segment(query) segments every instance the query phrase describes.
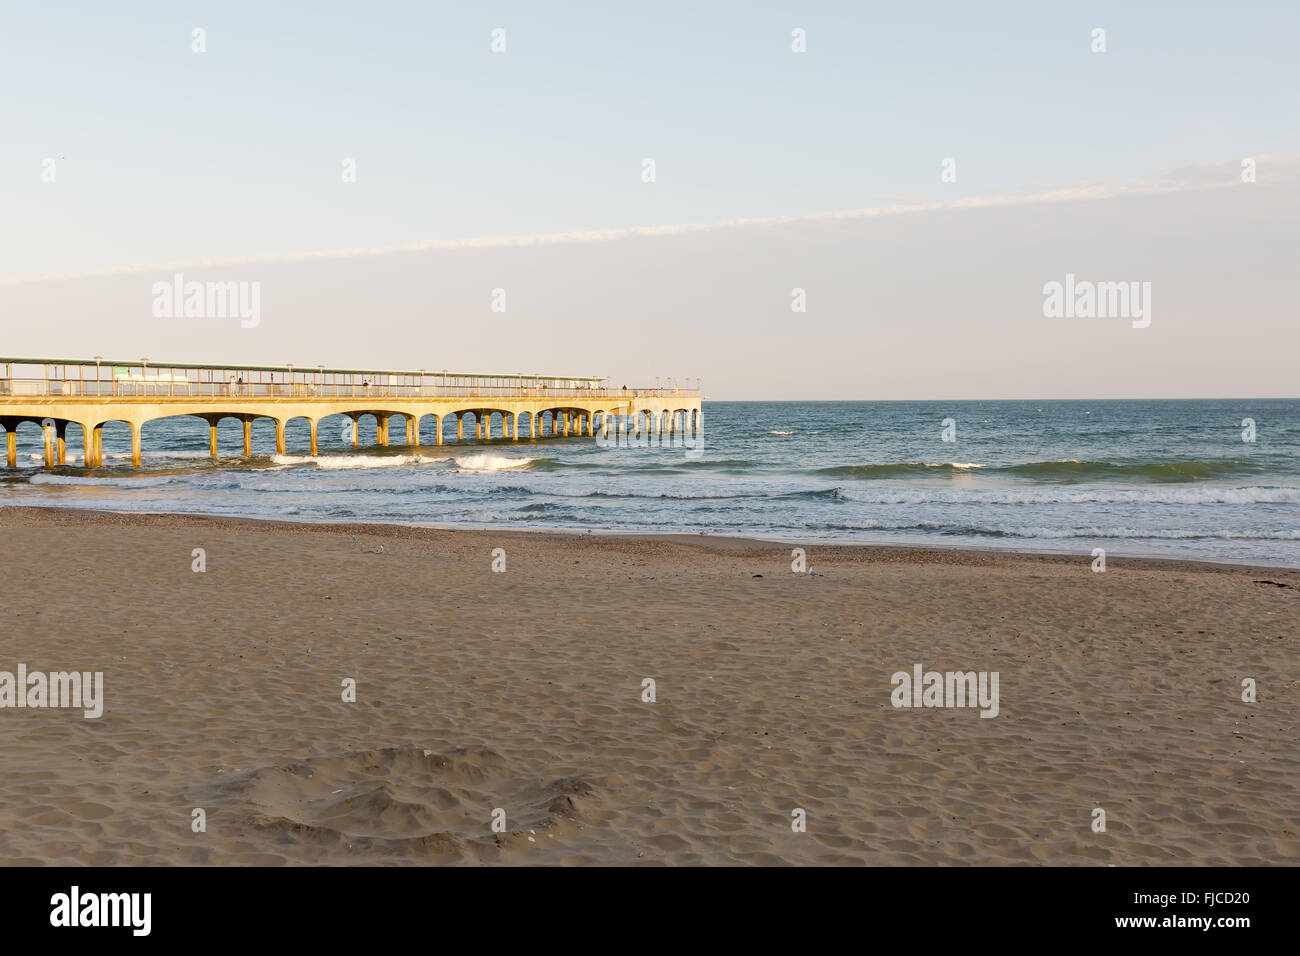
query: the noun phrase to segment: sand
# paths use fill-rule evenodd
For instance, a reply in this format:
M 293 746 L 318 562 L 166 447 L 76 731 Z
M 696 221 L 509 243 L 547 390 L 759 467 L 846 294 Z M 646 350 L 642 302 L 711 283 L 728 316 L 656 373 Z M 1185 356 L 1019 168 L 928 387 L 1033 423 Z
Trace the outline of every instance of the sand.
M 70 709 L 0 709 L 0 864 L 1294 864 L 1300 861 L 1300 717 L 1297 664 L 1300 572 L 1114 558 L 1093 574 L 1090 554 L 1068 557 L 808 545 L 811 575 L 792 573 L 790 545 L 701 537 L 635 538 L 309 525 L 1 507 L 0 669 L 103 671 L 105 704 L 99 720 Z M 890 675 L 924 669 L 999 672 L 999 715 L 986 719 L 974 708 L 895 708 Z M 1242 702 L 1242 679 L 1257 681 L 1258 702 Z M 493 548 L 505 549 L 506 571 L 492 572 Z M 193 548 L 206 550 L 206 571 L 193 572 Z M 356 680 L 356 702 L 341 700 L 346 678 Z M 655 702 L 642 701 L 643 679 L 655 680 Z M 1106 811 L 1106 832 L 1093 832 L 1094 809 Z M 796 807 L 806 813 L 806 832 L 792 829 Z M 505 832 L 493 832 L 496 809 L 505 811 Z

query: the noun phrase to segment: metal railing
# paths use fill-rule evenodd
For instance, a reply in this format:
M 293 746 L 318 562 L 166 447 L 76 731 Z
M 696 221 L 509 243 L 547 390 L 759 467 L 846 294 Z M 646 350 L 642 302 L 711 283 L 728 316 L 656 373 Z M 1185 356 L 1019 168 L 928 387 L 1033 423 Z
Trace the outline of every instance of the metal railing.
M 373 371 L 315 368 L 154 364 L 146 361 L 128 363 L 78 360 L 0 359 L 0 397 L 60 397 L 69 398 L 124 397 L 176 398 L 268 398 L 325 399 L 373 397 L 407 399 L 430 398 L 520 399 L 537 398 L 601 399 L 616 398 L 698 397 L 699 389 L 673 387 L 633 388 L 608 386 L 608 378 L 531 375 L 503 375 L 442 372 Z

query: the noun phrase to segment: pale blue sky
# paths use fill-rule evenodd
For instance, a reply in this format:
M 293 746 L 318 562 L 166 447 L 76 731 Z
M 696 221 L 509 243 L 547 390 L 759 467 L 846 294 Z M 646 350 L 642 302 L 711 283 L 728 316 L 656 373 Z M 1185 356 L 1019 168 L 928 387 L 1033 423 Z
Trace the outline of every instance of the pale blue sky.
M 1300 156 L 1297 5 L 1202 4 L 522 3 L 472 4 L 317 2 L 240 4 L 80 3 L 10 5 L 0 38 L 0 180 L 3 184 L 0 280 L 212 258 L 250 258 L 441 239 L 524 235 L 774 217 L 1166 179 L 1204 162 L 1230 171 L 1242 156 Z M 88 279 L 0 287 L 0 318 L 9 339 L 31 352 L 52 324 L 85 320 L 89 309 L 131 354 L 159 338 L 147 315 L 150 273 L 88 301 Z M 279 266 L 282 292 L 264 290 L 270 333 L 241 338 L 197 328 L 176 339 L 168 356 L 343 363 L 359 346 L 303 341 L 314 319 L 284 303 L 316 297 Z M 435 301 L 409 304 L 377 292 L 385 316 L 333 316 L 331 328 L 360 319 L 407 345 L 360 352 L 381 365 L 399 364 L 422 329 L 484 319 L 487 289 L 453 296 L 456 314 L 440 312 Z M 572 275 L 571 300 L 544 309 L 548 329 L 600 318 L 616 330 L 650 323 L 639 290 L 599 287 L 618 267 Z M 691 326 L 719 341 L 753 330 L 751 316 L 712 308 Z M 851 271 L 856 229 L 818 226 L 826 262 Z M 761 397 L 779 359 L 724 379 L 723 397 Z M 881 280 L 926 285 L 934 244 L 920 244 L 915 259 Z M 510 370 L 523 359 L 455 346 L 460 365 Z M 1032 224 L 991 239 L 1013 258 L 1039 244 Z M 708 271 L 662 280 L 687 284 L 666 302 L 688 300 L 709 283 Z M 635 377 L 651 370 L 591 352 L 597 370 Z M 709 374 L 722 358 L 705 354 L 658 374 Z M 824 317 L 846 335 L 862 327 L 842 289 L 842 315 Z M 540 343 L 545 370 L 583 372 Z M 420 272 L 438 271 L 431 251 L 399 260 Z M 368 264 L 349 263 L 354 288 L 376 282 Z M 487 268 L 483 281 L 510 288 L 511 267 Z M 218 278 L 271 280 L 272 272 L 243 267 Z M 1072 264 L 1066 256 L 1028 284 L 1059 278 Z M 342 158 L 357 159 L 357 183 L 341 183 Z M 807 30 L 808 53 L 789 50 L 794 27 Z M 957 183 L 939 181 L 944 157 L 957 160 Z M 494 27 L 506 30 L 507 53 L 489 52 Z M 42 160 L 56 157 L 57 182 L 41 183 Z M 1107 53 L 1089 50 L 1094 27 L 1106 29 Z M 656 160 L 657 183 L 640 181 L 642 158 Z M 194 27 L 206 30 L 207 53 L 190 51 Z M 1175 270 L 1179 263 L 1146 260 L 1149 272 Z M 1269 273 L 1246 280 L 1255 293 L 1268 286 Z M 109 350 L 116 340 L 98 341 L 74 353 Z M 978 319 L 993 329 L 1006 307 Z M 838 396 L 852 383 L 829 383 Z

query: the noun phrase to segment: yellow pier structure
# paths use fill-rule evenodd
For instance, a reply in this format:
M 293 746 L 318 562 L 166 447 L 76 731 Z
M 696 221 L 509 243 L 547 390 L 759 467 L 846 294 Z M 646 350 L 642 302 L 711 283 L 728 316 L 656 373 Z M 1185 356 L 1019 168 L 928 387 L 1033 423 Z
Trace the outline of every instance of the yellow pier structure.
M 91 360 L 0 357 L 0 425 L 5 433 L 8 467 L 17 467 L 16 429 L 28 421 L 43 427 L 46 468 L 66 464 L 66 430 L 73 425 L 82 433 L 85 468 L 103 466 L 102 428 L 109 422 L 123 422 L 130 428 L 133 466 L 141 467 L 141 431 L 146 422 L 176 416 L 194 416 L 209 423 L 209 454 L 217 458 L 217 424 L 230 417 L 243 423 L 243 456 L 251 456 L 252 421 L 264 417 L 274 422 L 277 454 L 286 454 L 285 427 L 292 420 L 303 417 L 310 427 L 310 455 L 317 456 L 318 423 L 327 416 L 342 415 L 352 419 L 351 441 L 358 446 L 358 422 L 364 415 L 374 416 L 379 445 L 389 445 L 391 420 L 400 417 L 405 423 L 405 445 L 420 446 L 420 424 L 427 415 L 434 418 L 436 445 L 442 445 L 449 416 L 454 418 L 457 442 L 465 440 L 466 416 L 473 416 L 475 438 L 492 440 L 492 414 L 500 414 L 503 439 L 520 439 L 521 418 L 527 418 L 527 438 L 608 435 L 611 428 L 661 435 L 699 434 L 702 426 L 699 389 L 610 387 L 607 377 L 481 374 L 282 366 L 237 366 Z

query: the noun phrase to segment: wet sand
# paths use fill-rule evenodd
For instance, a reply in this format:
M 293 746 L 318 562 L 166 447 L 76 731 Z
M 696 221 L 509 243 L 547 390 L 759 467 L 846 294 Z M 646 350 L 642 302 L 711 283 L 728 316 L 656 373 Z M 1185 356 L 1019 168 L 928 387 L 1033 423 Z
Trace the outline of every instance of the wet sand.
M 103 671 L 104 713 L 94 720 L 73 709 L 0 708 L 0 863 L 9 864 L 1208 864 L 1294 864 L 1300 861 L 1300 571 L 1109 558 L 1105 574 L 1091 572 L 1091 557 L 808 545 L 808 566 L 818 574 L 791 572 L 791 545 L 708 537 L 616 537 L 280 523 L 1 507 L 0 671 Z M 984 719 L 976 707 L 898 708 L 891 703 L 892 674 L 927 670 L 999 673 L 998 716 Z M 1257 681 L 1258 702 L 1241 701 L 1243 678 Z M 194 548 L 205 550 L 206 571 L 192 571 Z M 1106 832 L 1093 832 L 1094 809 L 1106 811 Z M 792 830 L 795 809 L 806 811 L 806 833 Z M 492 571 L 495 548 L 504 549 L 505 572 Z M 644 679 L 654 680 L 655 702 L 643 701 Z M 356 701 L 342 700 L 347 679 L 356 681 Z M 505 811 L 505 831 L 493 832 L 495 809 Z M 203 809 L 207 829 L 195 833 L 194 809 Z

